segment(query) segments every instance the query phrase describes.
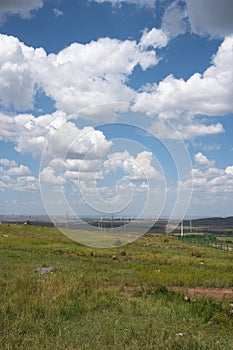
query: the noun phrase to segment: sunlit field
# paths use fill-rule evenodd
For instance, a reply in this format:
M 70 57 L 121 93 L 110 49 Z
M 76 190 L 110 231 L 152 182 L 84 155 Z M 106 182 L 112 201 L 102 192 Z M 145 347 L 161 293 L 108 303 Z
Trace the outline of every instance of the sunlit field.
M 115 349 L 183 349 L 189 350 L 220 349 L 228 350 L 233 349 L 233 314 L 232 310 L 233 292 L 233 252 L 220 250 L 195 243 L 181 240 L 175 235 L 156 234 L 147 235 L 128 245 L 109 249 L 99 249 L 83 246 L 70 240 L 54 228 L 5 224 L 0 226 L 0 285 L 1 291 L 0 306 L 0 349 Z M 35 268 L 54 266 L 57 271 L 47 274 L 38 274 Z

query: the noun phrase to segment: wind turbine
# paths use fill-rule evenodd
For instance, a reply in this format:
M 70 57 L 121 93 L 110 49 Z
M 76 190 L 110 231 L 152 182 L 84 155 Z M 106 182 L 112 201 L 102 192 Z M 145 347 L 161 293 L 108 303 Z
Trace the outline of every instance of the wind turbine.
M 184 237 L 184 233 L 183 220 L 181 222 L 181 237 Z

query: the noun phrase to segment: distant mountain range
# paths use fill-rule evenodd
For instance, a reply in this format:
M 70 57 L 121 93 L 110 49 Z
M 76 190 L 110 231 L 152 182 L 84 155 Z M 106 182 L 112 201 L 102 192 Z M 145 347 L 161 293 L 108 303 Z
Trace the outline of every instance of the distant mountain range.
M 233 229 L 233 216 L 222 218 L 223 217 L 200 218 L 191 220 L 193 228 L 214 229 Z M 44 216 L 5 216 L 1 215 L 0 218 L 0 223 L 9 223 L 22 224 L 25 222 L 30 222 L 30 224 L 38 226 L 52 226 L 54 225 L 48 217 Z M 161 219 L 154 223 L 151 227 L 150 232 L 165 231 L 166 226 L 168 222 L 168 219 Z M 103 220 L 104 224 L 104 227 L 120 227 L 125 225 L 125 219 L 120 219 L 114 218 L 114 222 L 112 219 L 107 219 Z M 84 218 L 78 222 L 87 222 L 91 225 L 98 226 L 99 218 Z M 133 222 L 136 228 L 137 225 L 143 225 L 143 221 L 135 219 L 131 223 L 131 228 Z M 183 220 L 184 227 L 190 227 L 190 220 L 187 219 Z M 66 225 L 67 219 L 63 218 L 63 221 L 60 222 L 60 227 L 62 222 Z M 75 223 L 76 219 L 68 221 Z M 151 218 L 150 220 L 152 223 L 153 221 Z M 145 222 L 147 221 L 145 218 Z M 179 230 L 179 228 L 176 229 Z
M 207 226 L 211 228 L 211 227 L 222 228 L 233 228 L 233 216 L 232 216 L 224 218 L 220 217 L 205 218 L 197 219 L 192 220 L 192 226 L 195 227 L 200 227 Z M 184 220 L 184 226 L 186 226 L 190 225 L 190 221 L 188 220 Z

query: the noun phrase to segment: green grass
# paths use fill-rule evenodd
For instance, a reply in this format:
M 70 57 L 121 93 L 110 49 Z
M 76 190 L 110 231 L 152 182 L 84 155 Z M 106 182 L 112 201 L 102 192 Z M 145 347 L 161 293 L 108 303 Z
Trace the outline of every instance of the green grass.
M 12 225 L 0 225 L 0 349 L 39 349 L 132 349 L 171 350 L 233 349 L 233 318 L 229 315 L 230 308 L 228 299 L 215 300 L 210 298 L 191 297 L 185 302 L 184 293 L 171 291 L 172 286 L 184 286 L 184 290 L 189 287 L 233 287 L 233 253 L 220 251 L 179 241 L 177 237 L 161 235 L 148 235 L 129 245 L 110 249 L 97 249 L 80 245 L 70 240 L 61 234 L 54 228 Z M 58 272 L 46 275 L 35 274 L 35 267 L 56 266 Z

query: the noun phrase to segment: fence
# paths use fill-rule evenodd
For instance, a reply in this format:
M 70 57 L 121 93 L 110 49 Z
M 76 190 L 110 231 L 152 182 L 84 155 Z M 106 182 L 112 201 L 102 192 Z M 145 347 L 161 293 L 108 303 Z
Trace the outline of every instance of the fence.
M 203 246 L 210 247 L 220 250 L 227 251 L 233 251 L 233 238 L 232 236 L 232 240 L 227 240 L 227 236 L 225 240 L 223 236 L 221 240 L 216 237 L 216 235 L 184 235 L 183 237 L 179 235 L 179 239 L 184 242 L 190 243 L 191 244 L 195 244 Z

